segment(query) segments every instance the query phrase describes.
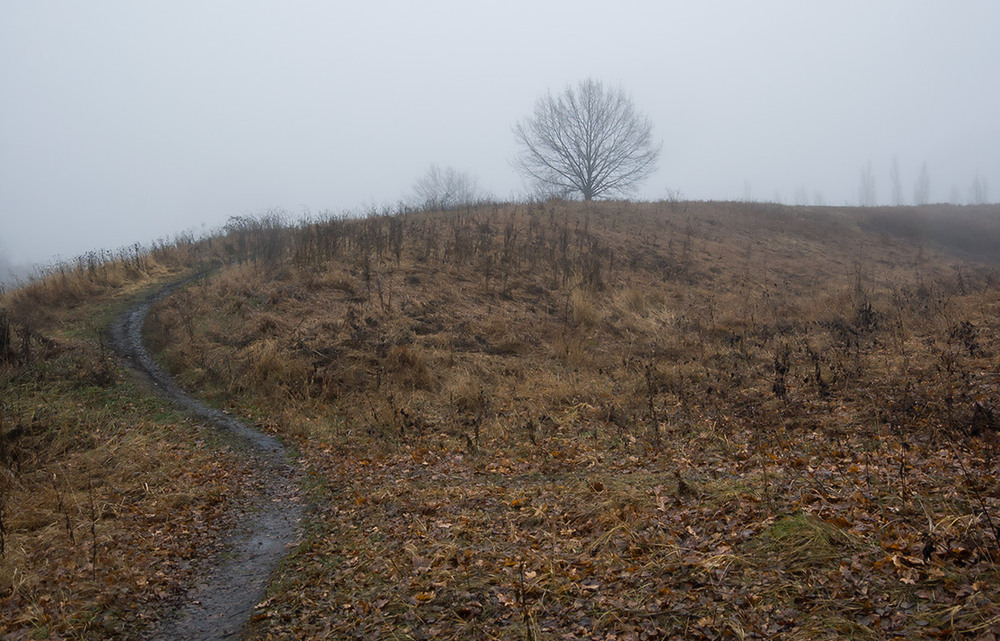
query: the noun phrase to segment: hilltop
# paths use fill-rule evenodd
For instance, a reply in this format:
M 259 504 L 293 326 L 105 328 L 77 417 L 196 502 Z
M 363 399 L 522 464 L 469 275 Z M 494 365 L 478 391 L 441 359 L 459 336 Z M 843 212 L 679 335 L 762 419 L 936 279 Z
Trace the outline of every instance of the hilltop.
M 3 599 L 48 613 L 49 621 L 24 619 L 27 630 L 54 630 L 50 578 L 23 575 L 34 545 L 66 546 L 62 563 L 90 570 L 66 574 L 62 599 L 114 620 L 96 573 L 119 577 L 133 558 L 191 556 L 190 575 L 205 552 L 165 550 L 131 539 L 173 492 L 169 475 L 178 470 L 186 502 L 171 502 L 169 517 L 178 547 L 217 538 L 249 472 L 234 450 L 144 395 L 100 350 L 99 329 L 126 294 L 210 263 L 217 269 L 152 309 L 146 341 L 185 388 L 287 440 L 298 450 L 313 508 L 306 537 L 288 558 L 253 621 L 250 638 L 787 638 L 988 637 L 1000 624 L 997 559 L 1000 494 L 995 457 L 1000 399 L 997 332 L 1000 283 L 1000 207 L 816 208 L 750 203 L 577 203 L 552 201 L 290 223 L 274 216 L 233 219 L 222 237 L 104 265 L 119 276 L 97 286 L 101 265 L 8 294 L 3 303 L 15 337 L 5 343 L 8 425 L 16 425 L 6 495 L 37 505 L 34 524 L 8 515 L 6 536 L 21 550 L 4 560 Z M 136 589 L 117 598 L 141 603 L 144 617 L 114 634 L 134 636 L 184 578 L 131 576 Z M 48 351 L 26 362 L 16 332 L 31 331 Z M 66 472 L 100 453 L 101 479 Z M 138 520 L 128 522 L 114 492 L 133 497 Z M 75 512 L 67 506 L 69 478 L 76 484 Z M 155 458 L 163 478 L 141 471 Z M 89 506 L 103 491 L 107 513 Z

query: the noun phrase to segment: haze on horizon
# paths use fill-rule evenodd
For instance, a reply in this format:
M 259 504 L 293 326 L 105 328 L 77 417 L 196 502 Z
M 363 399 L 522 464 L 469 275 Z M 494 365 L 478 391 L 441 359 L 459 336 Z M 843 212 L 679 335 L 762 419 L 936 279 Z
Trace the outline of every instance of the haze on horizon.
M 538 97 L 589 77 L 623 88 L 652 120 L 663 147 L 658 170 L 634 197 L 652 201 L 679 193 L 689 199 L 747 199 L 834 205 L 858 203 L 860 171 L 871 163 L 878 204 L 891 204 L 890 167 L 897 158 L 904 200 L 911 203 L 920 166 L 928 164 L 931 202 L 968 202 L 976 178 L 1000 193 L 1000 94 L 992 75 L 1000 56 L 1000 4 L 989 0 L 900 0 L 806 3 L 789 0 L 681 2 L 624 1 L 614 6 L 591 1 L 413 2 L 332 3 L 316 0 L 141 3 L 113 0 L 89 3 L 0 1 L 0 266 L 39 263 L 222 226 L 229 217 L 280 208 L 294 215 L 388 207 L 408 197 L 414 183 L 432 163 L 474 175 L 481 190 L 501 199 L 524 197 L 526 188 L 509 162 L 516 151 L 511 126 L 530 113 Z

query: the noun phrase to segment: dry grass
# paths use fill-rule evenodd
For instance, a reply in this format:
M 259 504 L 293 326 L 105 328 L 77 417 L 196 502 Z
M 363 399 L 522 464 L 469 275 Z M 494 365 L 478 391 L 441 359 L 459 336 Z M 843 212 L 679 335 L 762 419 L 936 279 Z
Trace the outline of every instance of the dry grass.
M 201 329 L 186 340 L 178 320 L 165 330 L 166 362 L 179 364 L 189 383 L 296 438 L 317 483 L 327 489 L 312 536 L 293 558 L 258 620 L 257 637 L 624 638 L 666 634 L 701 638 L 882 638 L 891 633 L 969 634 L 988 629 L 997 607 L 978 597 L 996 591 L 995 535 L 987 517 L 998 518 L 994 412 L 1000 411 L 995 337 L 1000 291 L 994 266 L 969 260 L 961 233 L 936 247 L 889 216 L 872 235 L 870 212 L 691 202 L 680 217 L 667 205 L 544 203 L 337 223 L 338 251 L 306 264 L 293 252 L 276 263 L 228 268 L 194 297 Z M 932 615 L 953 601 L 947 587 L 962 584 L 975 595 L 948 626 Z M 966 210 L 954 222 L 994 233 L 994 210 Z M 402 227 L 399 252 L 379 234 Z M 209 375 L 223 361 L 232 374 Z
M 170 252 L 165 246 L 149 252 L 64 268 L 2 296 L 0 310 L 10 323 L 8 347 L 0 355 L 0 521 L 3 530 L 0 560 L 0 626 L 6 639 L 76 638 L 81 639 L 142 638 L 162 607 L 193 576 L 198 563 L 214 551 L 229 518 L 225 508 L 240 496 L 239 483 L 245 473 L 235 456 L 206 441 L 206 433 L 163 404 L 124 373 L 107 346 L 103 331 L 127 298 L 173 275 L 194 255 L 191 247 L 180 245 Z
M 310 477 L 317 510 L 308 537 L 288 561 L 256 617 L 253 638 L 798 638 L 983 637 L 994 632 L 1000 615 L 996 561 L 998 512 L 997 439 L 1000 279 L 981 238 L 997 238 L 997 208 L 948 210 L 950 233 L 933 239 L 918 233 L 941 227 L 933 210 L 846 210 L 729 203 L 595 204 L 550 202 L 320 222 L 289 229 L 270 219 L 237 224 L 214 249 L 238 260 L 210 279 L 161 304 L 150 319 L 149 339 L 185 384 L 297 442 Z M 174 500 L 207 505 L 193 478 Z M 28 519 L 47 532 L 59 531 L 52 514 Z M 228 481 L 205 472 L 207 487 Z M 89 449 L 107 447 L 96 435 Z

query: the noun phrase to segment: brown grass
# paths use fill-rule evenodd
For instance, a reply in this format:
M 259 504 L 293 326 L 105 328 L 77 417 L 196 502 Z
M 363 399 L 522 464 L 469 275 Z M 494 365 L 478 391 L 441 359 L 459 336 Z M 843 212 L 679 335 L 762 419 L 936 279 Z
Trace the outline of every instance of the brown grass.
M 294 557 L 258 622 L 259 638 L 312 637 L 571 638 L 661 634 L 711 638 L 856 636 L 985 631 L 997 613 L 987 599 L 969 603 L 947 624 L 936 613 L 951 602 L 943 585 L 996 585 L 996 537 L 987 517 L 997 518 L 994 417 L 1000 406 L 995 365 L 999 289 L 995 266 L 970 260 L 968 237 L 958 233 L 939 239 L 914 237 L 904 214 L 872 218 L 868 211 L 691 202 L 679 218 L 668 205 L 550 203 L 337 222 L 338 251 L 307 263 L 290 254 L 276 263 L 228 268 L 195 297 L 203 329 L 190 341 L 171 329 L 166 359 L 183 352 L 190 383 L 259 416 L 282 416 L 280 428 L 297 439 L 310 469 L 328 492 L 312 537 Z M 952 222 L 994 234 L 996 210 L 962 210 Z M 204 376 L 215 360 L 229 362 L 235 378 Z M 379 235 L 402 225 L 399 253 Z M 926 541 L 934 541 L 934 554 L 918 564 Z
M 150 340 L 186 385 L 296 441 L 314 487 L 317 517 L 255 618 L 254 638 L 794 638 L 985 637 L 997 628 L 997 439 L 1000 279 L 981 238 L 997 238 L 997 208 L 858 210 L 728 203 L 596 204 L 550 202 L 330 221 L 294 227 L 244 220 L 215 249 L 237 261 L 209 280 L 160 305 L 149 326 Z
M 234 455 L 206 442 L 206 433 L 160 402 L 127 375 L 110 352 L 103 332 L 128 297 L 175 275 L 195 254 L 193 247 L 181 244 L 121 257 L 105 256 L 62 268 L 0 297 L 0 311 L 10 322 L 12 341 L 0 358 L 0 516 L 3 543 L 0 558 L 0 626 L 6 638 L 142 638 L 167 599 L 175 597 L 201 561 L 216 549 L 228 518 L 226 508 L 240 495 L 239 482 L 245 473 Z

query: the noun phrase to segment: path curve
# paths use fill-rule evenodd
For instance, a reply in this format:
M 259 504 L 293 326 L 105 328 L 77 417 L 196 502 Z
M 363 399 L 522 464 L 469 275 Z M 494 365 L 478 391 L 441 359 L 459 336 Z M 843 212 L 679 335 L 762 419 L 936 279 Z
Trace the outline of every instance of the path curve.
M 254 606 L 263 599 L 268 579 L 291 545 L 296 541 L 304 509 L 299 490 L 298 471 L 287 450 L 277 439 L 249 427 L 220 411 L 205 405 L 181 389 L 173 379 L 162 370 L 142 344 L 142 328 L 152 306 L 179 288 L 205 275 L 200 274 L 171 284 L 131 306 L 117 318 L 111 329 L 111 345 L 131 368 L 147 379 L 163 396 L 226 434 L 253 460 L 260 493 L 228 539 L 225 558 L 214 561 L 196 586 L 187 592 L 182 603 L 166 617 L 160 629 L 153 637 L 154 641 L 239 639 L 243 636 L 245 624 L 253 612 Z

